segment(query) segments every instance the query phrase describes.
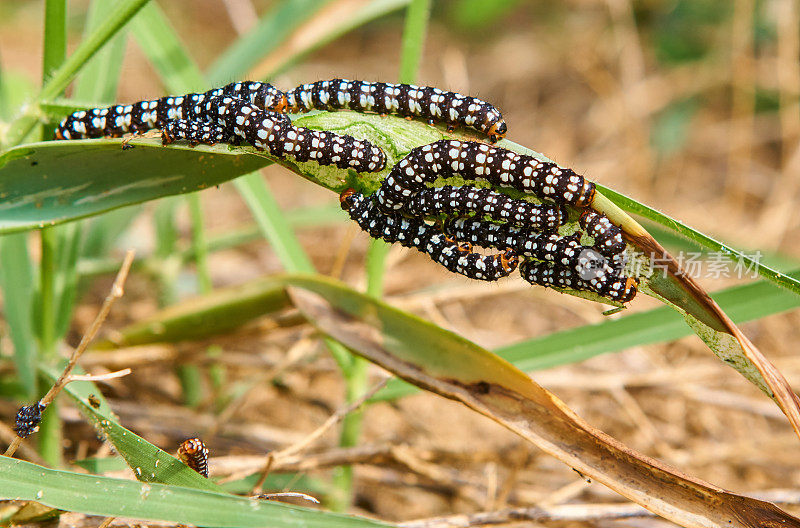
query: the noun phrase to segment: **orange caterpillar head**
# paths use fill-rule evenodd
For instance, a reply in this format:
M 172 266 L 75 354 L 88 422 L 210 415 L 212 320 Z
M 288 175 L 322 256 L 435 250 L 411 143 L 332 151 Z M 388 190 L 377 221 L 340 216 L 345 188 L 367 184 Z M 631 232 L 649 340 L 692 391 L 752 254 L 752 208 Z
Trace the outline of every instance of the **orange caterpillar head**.
M 488 129 L 487 133 L 489 136 L 491 142 L 493 143 L 503 138 L 507 132 L 507 126 L 504 120 L 501 119 L 495 123 Z
M 583 186 L 578 192 L 579 198 L 574 202 L 575 207 L 583 208 L 591 206 L 595 196 L 596 190 L 595 185 L 591 182 L 585 179 L 584 178 Z
M 618 299 L 620 303 L 625 303 L 629 302 L 636 296 L 638 288 L 638 279 L 631 277 L 627 277 L 625 280 L 624 290 L 620 299 Z
M 343 191 L 340 195 L 340 205 L 343 210 L 349 210 L 353 204 L 352 197 L 356 192 L 353 188 L 348 188 Z
M 519 258 L 517 254 L 511 249 L 506 249 L 500 256 L 501 265 L 506 272 L 509 273 L 513 272 L 517 267 L 519 263 Z

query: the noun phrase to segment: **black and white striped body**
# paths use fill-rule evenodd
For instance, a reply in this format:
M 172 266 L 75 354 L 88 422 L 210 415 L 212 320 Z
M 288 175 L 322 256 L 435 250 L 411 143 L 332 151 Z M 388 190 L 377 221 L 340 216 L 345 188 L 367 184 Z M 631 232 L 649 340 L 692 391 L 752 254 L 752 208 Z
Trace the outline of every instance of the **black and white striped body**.
M 549 281 L 560 281 L 559 276 L 563 275 L 563 281 L 570 280 L 579 287 L 566 286 L 574 289 L 592 291 L 622 303 L 631 300 L 636 293 L 636 281 L 622 275 L 620 270 L 615 267 L 615 262 L 605 257 L 592 248 L 580 244 L 580 234 L 561 236 L 553 232 L 538 233 L 532 230 L 501 224 L 472 219 L 461 219 L 445 224 L 444 229 L 445 233 L 459 240 L 483 247 L 514 251 L 517 255 L 540 262 L 544 267 L 536 267 L 532 264 L 528 265 L 532 270 L 530 277 L 549 277 Z M 543 283 L 529 280 L 537 285 Z M 553 282 L 545 285 L 557 285 Z M 529 279 L 523 273 L 523 278 Z
M 372 199 L 350 189 L 341 194 L 341 206 L 359 226 L 374 238 L 381 239 L 391 243 L 396 242 L 406 247 L 414 248 L 429 255 L 431 259 L 453 272 L 461 274 L 473 279 L 492 281 L 507 276 L 517 267 L 518 257 L 510 250 L 498 255 L 485 256 L 471 251 L 469 246 L 458 242 L 448 237 L 434 226 L 430 225 L 419 219 L 411 219 L 398 215 L 390 215 L 381 211 Z
M 56 129 L 54 138 L 67 140 L 103 137 L 117 137 L 129 133 L 137 133 L 159 128 L 168 122 L 178 120 L 198 120 L 195 110 L 200 103 L 214 97 L 227 96 L 243 99 L 261 109 L 282 113 L 286 107 L 286 99 L 285 94 L 270 84 L 251 81 L 234 83 L 202 93 L 195 93 L 178 96 L 169 96 L 151 100 L 142 101 L 128 105 L 118 105 L 75 112 L 63 120 Z
M 507 128 L 500 112 L 491 104 L 476 98 L 431 87 L 340 79 L 333 79 L 300 85 L 286 94 L 289 112 L 309 111 L 313 109 L 324 110 L 348 109 L 358 112 L 372 112 L 380 114 L 394 114 L 409 117 L 419 117 L 429 121 L 445 123 L 451 126 L 462 126 L 472 128 L 487 134 L 493 142 L 504 136 Z
M 479 188 L 471 186 L 445 186 L 438 188 L 426 188 L 412 195 L 403 212 L 415 217 L 428 217 L 436 215 L 459 216 L 476 212 L 476 217 L 488 217 L 496 221 L 540 231 L 555 230 L 567 220 L 567 213 L 561 206 L 550 204 L 535 204 L 522 200 L 512 198 L 489 188 Z
M 314 161 L 322 165 L 333 165 L 342 169 L 352 168 L 358 172 L 376 172 L 382 170 L 386 162 L 386 157 L 382 150 L 368 142 L 348 136 L 294 126 L 288 116 L 259 109 L 256 105 L 235 97 L 218 96 L 202 100 L 192 112 L 203 121 L 170 121 L 164 125 L 162 136 L 165 144 L 178 140 L 186 140 L 192 143 L 238 142 L 242 141 L 261 150 L 268 150 L 272 155 L 280 158 L 289 157 L 301 162 Z
M 398 211 L 407 206 L 413 196 L 438 178 L 456 175 L 468 180 L 483 180 L 497 186 L 509 187 L 560 203 L 581 207 L 589 206 L 595 194 L 595 185 L 570 169 L 562 168 L 553 163 L 543 162 L 529 156 L 520 155 L 511 151 L 477 142 L 466 142 L 450 140 L 443 140 L 413 149 L 408 155 L 395 165 L 376 195 L 381 207 L 389 211 Z

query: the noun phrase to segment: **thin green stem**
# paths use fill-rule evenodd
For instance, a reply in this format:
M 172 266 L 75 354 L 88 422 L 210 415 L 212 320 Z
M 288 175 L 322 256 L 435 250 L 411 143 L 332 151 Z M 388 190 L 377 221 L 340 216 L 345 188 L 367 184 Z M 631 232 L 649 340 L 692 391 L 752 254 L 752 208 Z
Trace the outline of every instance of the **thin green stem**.
M 57 263 L 58 233 L 56 227 L 47 227 L 40 230 L 40 245 L 41 249 L 39 294 L 38 299 L 38 331 L 40 350 L 43 358 L 53 358 L 56 353 L 56 338 L 55 334 L 56 322 L 56 308 L 57 304 L 56 297 L 55 279 L 57 271 Z
M 412 0 L 407 10 L 402 41 L 399 77 L 400 83 L 412 83 L 416 82 L 418 70 L 420 65 L 431 6 L 431 0 Z
M 188 202 L 191 221 L 192 237 L 192 251 L 195 261 L 198 286 L 198 292 L 203 295 L 212 291 L 212 283 L 208 263 L 208 247 L 206 234 L 204 224 L 203 212 L 199 194 L 195 193 L 188 196 Z
M 51 402 L 47 407 L 40 424 L 38 439 L 38 449 L 41 456 L 45 460 L 53 467 L 59 467 L 63 466 L 62 425 L 58 415 L 58 409 L 59 403 L 57 400 Z M 46 382 L 41 385 L 47 385 Z
M 407 10 L 401 52 L 399 78 L 401 83 L 415 83 L 419 68 L 430 10 L 430 0 L 412 0 Z M 382 297 L 384 286 L 385 262 L 390 245 L 380 240 L 372 240 L 367 255 L 367 294 L 376 298 Z M 348 404 L 363 396 L 368 388 L 368 362 L 361 357 L 353 357 L 350 367 L 344 370 Z M 334 510 L 342 511 L 348 508 L 352 500 L 352 489 L 353 475 L 351 466 L 340 466 L 334 474 L 333 482 L 335 493 L 330 504 Z M 340 435 L 339 444 L 342 448 L 352 447 L 358 444 L 362 426 L 363 414 L 360 410 L 349 414 L 344 418 Z
M 9 145 L 15 145 L 20 143 L 38 123 L 39 103 L 56 99 L 66 88 L 75 77 L 83 66 L 150 0 L 129 0 L 124 2 L 120 2 L 117 8 L 97 30 L 83 40 L 74 53 L 67 58 L 57 69 L 46 67 L 45 72 L 52 71 L 42 89 L 35 99 L 35 104 L 31 105 L 29 110 L 10 125 L 8 134 L 4 142 Z M 55 27 L 54 21 L 50 24 Z M 50 45 L 44 48 L 49 49 Z
M 47 81 L 55 70 L 64 63 L 66 56 L 66 16 L 67 4 L 66 0 L 46 0 L 45 9 L 44 36 L 45 45 L 43 52 L 43 81 Z
M 41 252 L 38 306 L 38 312 L 35 316 L 38 321 L 40 356 L 46 359 L 55 357 L 57 350 L 57 308 L 60 304 L 56 293 L 56 279 L 58 271 L 59 253 L 59 230 L 53 226 L 41 230 L 40 235 Z M 47 0 L 45 6 L 45 16 L 43 66 L 43 87 L 52 81 L 51 74 L 63 66 L 66 56 L 66 0 Z M 62 461 L 62 430 L 55 401 L 53 401 L 40 426 L 39 447 L 40 454 L 49 463 L 55 466 L 60 466 Z M 63 88 L 54 92 L 53 96 L 60 94 Z

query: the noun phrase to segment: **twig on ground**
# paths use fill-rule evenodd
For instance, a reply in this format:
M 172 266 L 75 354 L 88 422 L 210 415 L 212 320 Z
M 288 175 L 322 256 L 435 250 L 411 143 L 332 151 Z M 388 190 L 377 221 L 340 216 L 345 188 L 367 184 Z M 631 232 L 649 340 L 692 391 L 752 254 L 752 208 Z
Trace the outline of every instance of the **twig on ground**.
M 78 346 L 74 349 L 68 362 L 59 378 L 41 400 L 30 406 L 26 406 L 21 409 L 17 416 L 16 436 L 4 454 L 6 456 L 13 456 L 20 444 L 23 438 L 29 436 L 38 429 L 38 424 L 41 419 L 41 414 L 47 406 L 51 403 L 66 384 L 73 380 L 71 374 L 80 357 L 97 334 L 108 315 L 115 301 L 123 296 L 124 292 L 123 287 L 131 267 L 135 252 L 132 250 L 128 250 L 115 280 L 98 314 L 82 338 Z

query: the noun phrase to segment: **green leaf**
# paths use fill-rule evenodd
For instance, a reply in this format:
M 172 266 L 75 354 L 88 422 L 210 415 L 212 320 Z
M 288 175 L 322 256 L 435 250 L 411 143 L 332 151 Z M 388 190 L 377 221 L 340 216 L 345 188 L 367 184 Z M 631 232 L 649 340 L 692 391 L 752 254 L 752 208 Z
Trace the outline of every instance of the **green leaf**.
M 335 514 L 268 501 L 239 497 L 230 494 L 155 483 L 146 483 L 49 469 L 16 459 L 0 456 L 0 499 L 35 501 L 54 508 L 87 514 L 164 521 L 191 525 L 239 528 L 262 528 L 266 526 L 278 528 L 353 528 L 384 527 L 388 525 L 363 518 Z
M 270 160 L 258 155 L 242 154 L 223 146 L 190 148 L 186 147 L 163 148 L 157 140 L 137 139 L 130 142 L 133 149 L 123 150 L 119 138 L 62 142 L 55 141 L 29 144 L 11 149 L 0 156 L 0 194 L 4 198 L 0 208 L 0 233 L 19 231 L 89 216 L 120 207 L 171 195 L 189 192 L 216 185 L 269 164 Z

